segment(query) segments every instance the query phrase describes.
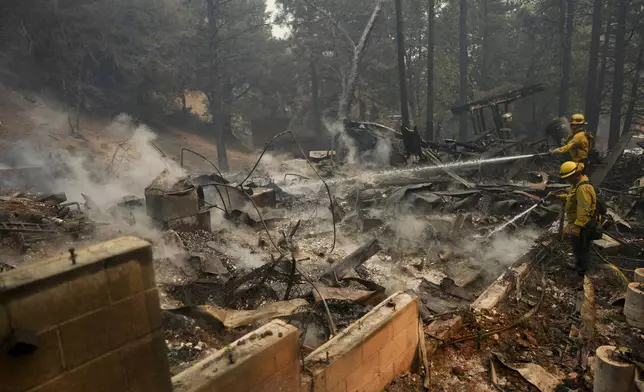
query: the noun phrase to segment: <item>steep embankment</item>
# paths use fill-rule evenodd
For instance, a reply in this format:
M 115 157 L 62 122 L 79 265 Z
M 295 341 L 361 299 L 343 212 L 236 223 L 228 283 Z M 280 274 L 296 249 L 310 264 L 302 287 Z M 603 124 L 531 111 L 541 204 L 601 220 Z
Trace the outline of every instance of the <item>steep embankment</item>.
M 90 115 L 85 113 L 80 116 L 80 138 L 71 137 L 70 121 L 75 124 L 75 119 L 69 118 L 66 108 L 46 93 L 35 93 L 16 89 L 0 83 L 0 162 L 5 165 L 22 164 L 34 156 L 40 156 L 58 152 L 70 154 L 79 153 L 109 162 L 120 144 L 126 141 L 130 135 L 124 130 L 123 115 L 112 118 Z M 172 159 L 178 160 L 182 148 L 192 149 L 207 157 L 213 162 L 217 162 L 216 145 L 213 138 L 209 138 L 175 126 L 164 126 L 162 130 L 150 128 L 157 136 L 153 143 Z M 254 158 L 253 154 L 230 150 L 228 156 L 231 168 L 236 169 L 245 167 Z M 212 171 L 209 165 L 193 155 L 186 155 L 186 166 L 192 170 Z

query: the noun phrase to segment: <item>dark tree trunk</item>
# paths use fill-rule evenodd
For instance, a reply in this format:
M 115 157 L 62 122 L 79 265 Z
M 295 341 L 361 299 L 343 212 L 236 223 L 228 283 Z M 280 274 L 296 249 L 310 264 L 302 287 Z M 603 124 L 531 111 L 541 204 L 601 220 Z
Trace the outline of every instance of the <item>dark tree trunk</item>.
M 397 46 L 399 82 L 400 100 L 401 108 L 402 126 L 406 128 L 410 128 L 408 103 L 407 86 L 405 72 L 406 72 L 405 63 L 405 55 L 404 34 L 403 25 L 402 4 L 402 0 L 395 0 L 395 5 L 397 25 Z
M 232 114 L 233 92 L 233 86 L 230 78 L 226 77 L 222 87 L 222 127 L 224 135 L 227 141 L 232 140 L 234 137 L 232 127 Z
M 585 104 L 585 112 L 588 119 L 594 113 L 599 111 L 599 102 L 597 101 L 598 77 L 599 52 L 601 31 L 602 27 L 602 0 L 593 0 L 593 14 L 592 21 L 591 42 L 589 58 Z M 589 131 L 596 135 L 597 125 L 589 123 Z
M 312 100 L 312 110 L 313 128 L 316 133 L 319 133 L 321 130 L 321 115 L 319 97 L 319 79 L 318 75 L 317 68 L 313 59 L 310 63 L 311 82 Z
M 460 99 L 460 103 L 465 104 L 468 100 L 467 72 L 468 64 L 467 31 L 467 0 L 460 0 L 459 31 L 459 77 Z M 459 140 L 464 141 L 468 140 L 467 116 L 465 113 L 460 116 L 459 129 Z
M 215 130 L 217 146 L 217 158 L 220 171 L 225 171 L 229 170 L 226 147 L 226 139 L 223 127 L 223 102 L 222 93 L 221 70 L 218 59 L 216 58 L 218 50 L 217 46 L 218 36 L 217 18 L 218 12 L 216 9 L 217 5 L 214 0 L 206 0 L 209 29 L 209 51 L 212 83 L 210 95 L 210 109 L 213 123 Z
M 186 97 L 185 88 L 181 93 L 182 112 L 185 116 L 185 114 L 188 114 L 187 100 Z
M 483 26 L 482 38 L 481 57 L 481 90 L 486 91 L 490 89 L 488 78 L 488 58 L 487 56 L 489 48 L 489 40 L 488 17 L 488 0 L 482 0 L 482 8 L 483 16 L 482 20 Z
M 610 38 L 612 31 L 611 27 L 612 15 L 609 14 L 607 18 L 604 43 L 602 47 L 601 62 L 599 68 L 599 72 L 595 98 L 596 110 L 587 113 L 588 121 L 589 125 L 587 126 L 592 130 L 599 131 L 599 118 L 602 107 L 602 103 L 604 96 L 604 86 L 607 69 L 607 60 L 610 47 Z
M 367 115 L 366 104 L 362 98 L 361 96 L 358 101 L 359 107 L 359 119 L 362 121 L 366 121 L 367 117 Z
M 414 87 L 415 85 L 415 79 L 413 66 L 412 53 L 412 48 L 406 51 L 406 60 L 407 78 L 408 82 L 407 85 L 409 89 L 408 94 L 409 106 L 411 111 L 410 116 L 410 123 L 416 124 L 416 104 Z
M 565 115 L 568 109 L 570 77 L 571 66 L 573 25 L 574 9 L 573 0 L 560 0 L 561 15 L 563 27 L 562 46 L 562 66 L 559 99 L 559 115 L 561 116 Z
M 378 121 L 379 115 L 379 110 L 375 102 L 372 102 L 371 107 L 369 114 L 369 117 L 370 121 L 374 122 Z
M 635 65 L 635 72 L 633 78 L 627 109 L 624 122 L 622 133 L 623 134 L 629 131 L 633 120 L 635 105 L 637 98 L 639 86 L 642 64 L 644 53 L 644 42 L 641 42 L 636 64 Z
M 427 53 L 427 80 L 426 125 L 426 140 L 431 141 L 435 140 L 433 115 L 434 111 L 434 24 L 435 4 L 435 0 L 428 0 L 428 30 Z
M 421 87 L 422 71 L 424 64 L 423 58 L 424 54 L 423 33 L 425 29 L 424 23 L 423 0 L 414 0 L 410 2 L 412 14 L 412 19 L 414 39 L 414 43 L 413 50 L 409 50 L 410 59 L 408 62 L 408 67 L 410 71 L 410 82 L 409 86 L 411 113 L 411 121 L 416 126 L 421 123 L 421 115 L 422 91 Z
M 609 150 L 613 148 L 618 142 L 621 132 L 621 122 L 624 81 L 625 38 L 626 30 L 627 0 L 619 0 L 617 12 L 617 24 L 615 50 L 613 85 L 613 90 L 611 104 L 609 137 L 608 146 Z
M 215 86 L 211 95 L 212 99 L 210 103 L 211 107 L 211 112 L 216 135 L 217 149 L 217 157 L 219 169 L 222 171 L 226 171 L 229 169 L 227 156 L 226 143 L 226 136 L 224 127 L 225 119 L 223 107 L 223 101 L 221 95 L 221 85 L 218 90 Z M 218 72 L 213 70 L 211 75 L 218 76 Z M 220 67 L 216 66 L 213 68 L 217 69 Z

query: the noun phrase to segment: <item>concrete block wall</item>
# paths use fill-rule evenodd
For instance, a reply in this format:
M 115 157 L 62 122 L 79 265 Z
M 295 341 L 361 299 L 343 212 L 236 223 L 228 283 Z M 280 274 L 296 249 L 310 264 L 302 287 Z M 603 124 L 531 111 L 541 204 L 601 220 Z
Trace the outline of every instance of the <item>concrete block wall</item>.
M 76 264 L 72 264 L 69 253 L 0 274 L 0 381 L 0 390 L 4 392 L 88 392 L 168 392 L 172 390 L 161 323 L 161 314 L 158 295 L 154 280 L 151 246 L 146 242 L 132 237 L 124 237 L 76 251 Z M 15 357 L 9 354 L 10 336 L 24 332 L 35 337 L 36 351 Z
M 300 392 L 300 362 L 298 358 L 299 346 L 298 329 L 280 320 L 274 320 L 269 323 L 244 336 L 228 346 L 173 377 L 172 382 L 176 392 Z
M 362 318 L 307 356 L 304 361 L 304 369 L 307 375 L 303 381 L 302 392 L 371 392 L 382 391 L 393 379 L 409 370 L 416 355 L 419 339 L 418 298 L 405 293 L 396 293 L 384 301 Z

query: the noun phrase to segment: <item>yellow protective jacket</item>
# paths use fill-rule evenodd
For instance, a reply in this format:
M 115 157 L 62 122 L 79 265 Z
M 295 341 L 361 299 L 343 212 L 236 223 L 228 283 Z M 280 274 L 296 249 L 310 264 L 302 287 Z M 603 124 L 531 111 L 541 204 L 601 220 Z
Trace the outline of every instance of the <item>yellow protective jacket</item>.
M 581 130 L 574 134 L 567 144 L 555 150 L 555 152 L 560 153 L 564 153 L 569 152 L 571 156 L 571 160 L 575 162 L 579 162 L 583 160 L 587 159 L 589 153 L 590 147 L 590 141 L 587 135 L 585 130 Z
M 564 195 L 555 195 L 558 199 L 566 202 L 565 210 L 568 223 L 576 226 L 583 227 L 590 221 L 591 221 L 595 211 L 597 199 L 595 190 L 592 184 L 588 183 L 589 180 L 587 176 L 583 175 L 577 184 L 569 188 L 568 193 Z

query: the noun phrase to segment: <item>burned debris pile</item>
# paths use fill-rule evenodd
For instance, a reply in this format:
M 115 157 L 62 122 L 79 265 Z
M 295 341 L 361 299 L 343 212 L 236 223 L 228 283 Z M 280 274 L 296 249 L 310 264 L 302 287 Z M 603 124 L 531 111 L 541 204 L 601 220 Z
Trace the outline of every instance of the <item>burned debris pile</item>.
M 70 237 L 77 240 L 90 234 L 96 226 L 97 222 L 90 221 L 87 216 L 87 208 L 77 202 L 68 202 L 65 193 L 53 193 L 39 194 L 11 190 L 0 195 L 0 239 L 4 250 L 13 250 L 16 255 L 24 255 L 35 245 L 65 237 Z M 6 257 L 0 265 L 4 269 L 11 269 L 16 267 L 11 257 Z M 28 255 L 32 258 L 38 258 L 42 256 L 36 253 Z M 6 256 L 10 256 L 8 251 Z
M 300 328 L 302 353 L 309 353 L 355 321 L 394 291 L 413 291 L 420 299 L 419 313 L 426 324 L 456 315 L 464 317 L 464 338 L 445 349 L 456 361 L 462 353 L 455 345 L 467 346 L 472 359 L 489 347 L 501 365 L 513 369 L 518 361 L 539 362 L 546 371 L 553 370 L 543 362 L 559 359 L 572 370 L 569 330 L 580 321 L 570 316 L 576 293 L 564 273 L 568 253 L 557 242 L 562 205 L 545 199 L 549 192 L 560 192 L 568 186 L 553 180 L 548 173 L 556 173 L 559 163 L 543 154 L 548 141 L 532 142 L 486 134 L 466 144 L 449 140 L 430 144 L 417 137 L 419 156 L 409 154 L 410 136 L 374 123 L 347 123 L 348 132 L 337 136 L 338 149 L 290 157 L 265 149 L 250 171 L 234 173 L 191 173 L 171 162 L 140 186 L 139 194 L 99 204 L 86 194 L 70 202 L 63 193 L 32 193 L 13 188 L 0 195 L 0 235 L 4 247 L 29 255 L 36 250 L 66 251 L 81 241 L 131 233 L 150 241 L 155 249 L 155 266 L 170 362 L 173 374 L 272 319 L 281 318 Z M 607 281 L 642 265 L 642 191 L 641 152 L 629 151 L 619 155 L 599 192 L 610 205 L 604 238 L 595 245 L 595 256 Z M 509 267 L 526 258 L 538 265 L 497 314 L 472 315 L 472 303 Z M 601 343 L 615 343 L 618 333 L 627 333 L 623 324 L 603 332 Z M 615 301 L 607 287 L 597 287 L 594 300 L 608 304 Z M 522 386 L 521 381 L 499 369 L 500 378 Z M 542 332 L 554 324 L 559 332 Z M 15 264 L 2 262 L 0 268 L 13 268 Z
M 463 172 L 467 179 L 449 168 L 425 171 L 421 164 L 399 169 L 380 162 L 338 164 L 330 153 L 316 163 L 307 159 L 286 159 L 263 153 L 250 173 L 228 173 L 225 177 L 205 179 L 197 173 L 162 186 L 158 178 L 146 190 L 147 213 L 172 232 L 184 253 L 181 262 L 158 263 L 174 270 L 171 278 L 159 283 L 164 294 L 162 302 L 171 325 L 182 323 L 183 328 L 209 332 L 208 348 L 219 348 L 258 324 L 279 316 L 302 329 L 302 351 L 310 352 L 359 318 L 394 290 L 413 290 L 422 298 L 422 317 L 429 321 L 451 314 L 463 313 L 478 295 L 540 235 L 559 214 L 559 206 L 538 203 L 548 192 L 562 186 L 549 182 L 546 173 L 536 172 L 512 182 L 501 182 L 482 167 L 469 168 Z M 174 327 L 168 330 L 172 358 L 198 359 L 202 354 L 193 347 L 203 347 L 203 338 L 179 346 L 171 342 L 183 335 Z M 508 218 L 535 204 L 533 213 L 498 230 Z M 208 214 L 208 219 L 196 219 L 210 224 L 209 229 L 191 220 L 202 214 Z M 190 351 L 191 355 L 177 355 L 176 350 Z M 183 366 L 175 360 L 172 365 Z

